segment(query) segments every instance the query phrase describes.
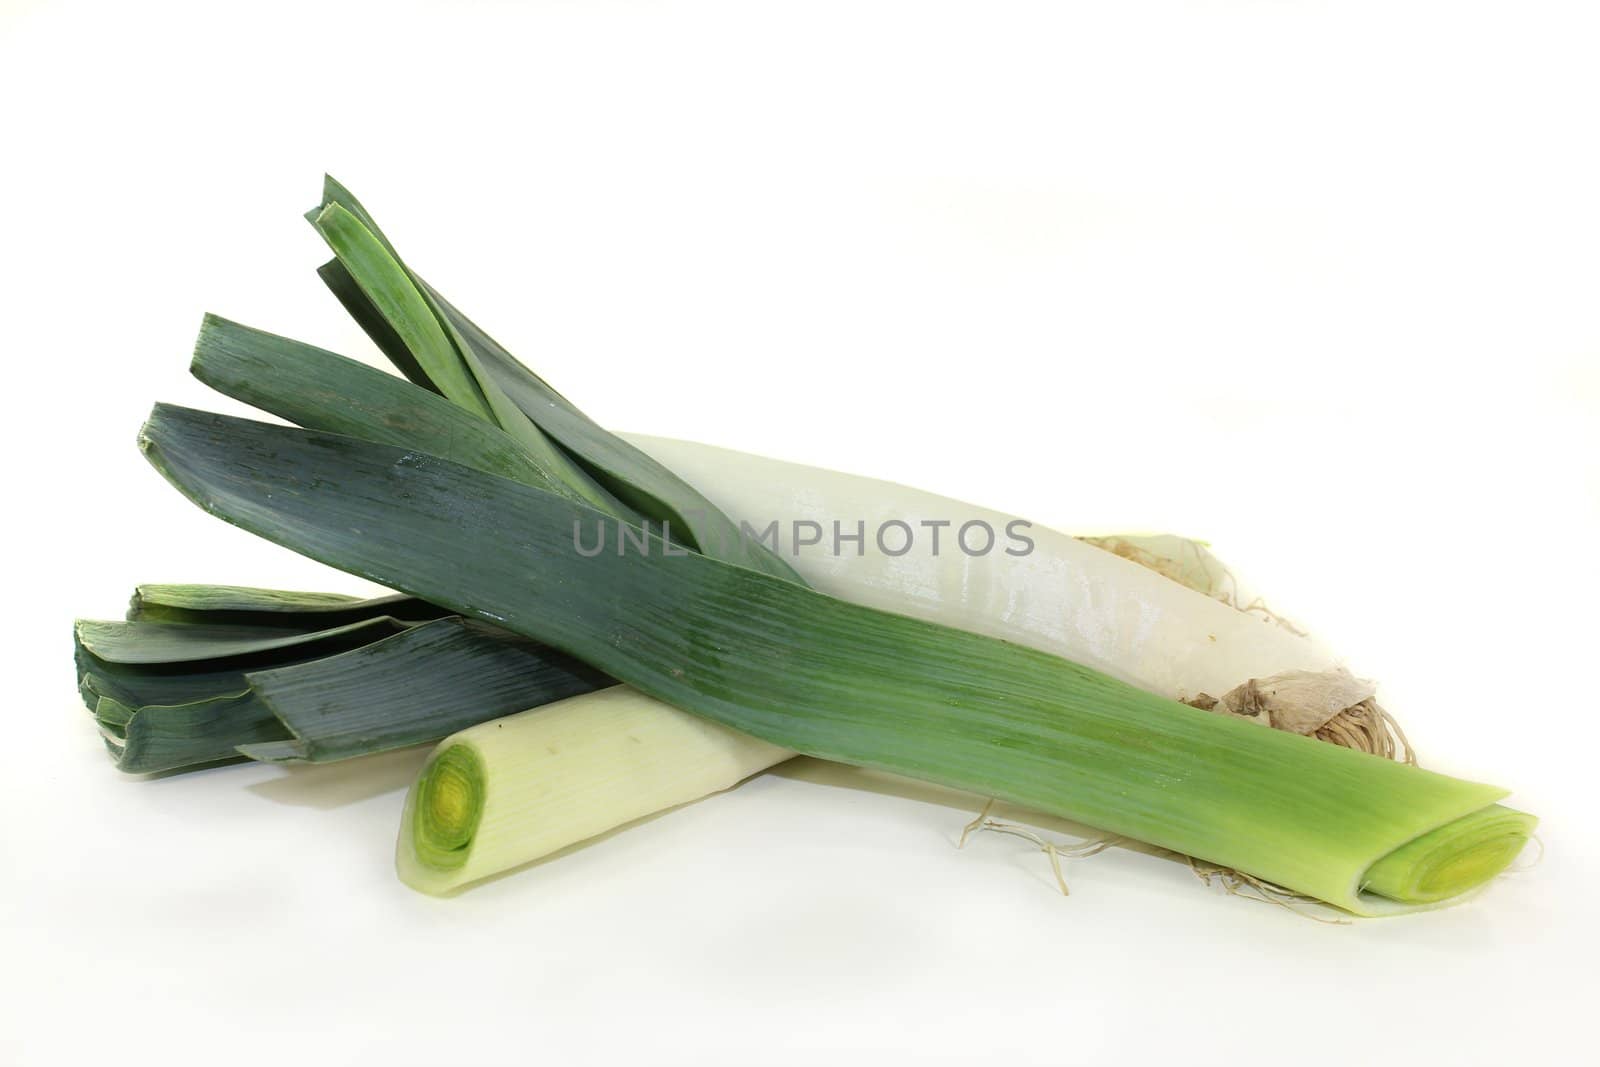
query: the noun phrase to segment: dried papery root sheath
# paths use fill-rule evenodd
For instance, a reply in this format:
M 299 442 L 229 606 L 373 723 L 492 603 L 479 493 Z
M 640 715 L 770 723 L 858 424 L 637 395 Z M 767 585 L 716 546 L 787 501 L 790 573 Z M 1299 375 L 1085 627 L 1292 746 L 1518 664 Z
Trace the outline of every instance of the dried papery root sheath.
M 1311 736 L 1342 711 L 1372 698 L 1377 690 L 1372 682 L 1357 678 L 1341 668 L 1326 671 L 1289 670 L 1266 677 L 1249 679 L 1217 699 L 1202 693 L 1188 704 L 1293 733 Z
M 1396 721 L 1374 701 L 1376 685 L 1341 668 L 1325 671 L 1292 670 L 1257 679 L 1252 678 L 1216 699 L 1205 693 L 1185 702 L 1192 706 L 1387 758 L 1415 765 L 1415 754 Z

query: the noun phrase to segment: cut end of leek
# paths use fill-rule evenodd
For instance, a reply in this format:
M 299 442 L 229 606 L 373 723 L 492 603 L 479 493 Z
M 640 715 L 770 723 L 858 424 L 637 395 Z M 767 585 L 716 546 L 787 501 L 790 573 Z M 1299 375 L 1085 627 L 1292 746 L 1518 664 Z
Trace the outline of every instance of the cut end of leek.
M 396 871 L 406 884 L 428 894 L 447 895 L 473 883 L 538 860 L 629 823 L 727 788 L 789 756 L 790 752 L 694 716 L 624 686 L 615 686 L 465 729 L 443 741 L 407 795 L 396 851 Z
M 465 864 L 482 815 L 485 793 L 482 762 L 472 748 L 461 743 L 444 748 L 424 771 L 417 784 L 413 828 L 413 843 L 417 858 L 424 865 L 440 871 L 454 871 Z
M 1538 821 L 1534 816 L 1498 805 L 1492 805 L 1451 822 L 1400 847 L 1373 865 L 1363 878 L 1362 891 L 1405 904 L 1424 905 L 1444 901 L 1475 890 L 1505 871 L 1530 840 Z

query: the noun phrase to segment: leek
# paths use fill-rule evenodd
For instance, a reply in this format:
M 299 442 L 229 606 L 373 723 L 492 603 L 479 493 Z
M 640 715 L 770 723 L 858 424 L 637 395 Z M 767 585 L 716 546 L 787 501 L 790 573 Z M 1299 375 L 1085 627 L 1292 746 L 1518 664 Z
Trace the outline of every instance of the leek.
M 365 439 L 292 431 L 160 408 L 146 429 L 146 452 L 173 482 L 223 518 L 465 614 L 544 640 L 701 717 L 655 706 L 658 727 L 711 720 L 738 744 L 769 744 L 749 759 L 781 758 L 783 746 L 987 792 L 1249 872 L 1354 910 L 1378 908 L 1370 892 L 1413 905 L 1447 899 L 1490 877 L 1528 834 L 1532 818 L 1493 805 L 1500 792 L 1344 752 L 1323 766 L 1333 748 L 1177 706 L 1078 664 L 917 619 L 854 607 L 804 589 L 787 563 L 742 537 L 718 544 L 731 519 L 712 508 L 709 528 L 692 490 L 660 464 L 592 424 L 412 273 L 355 200 L 331 181 L 313 220 L 339 258 L 321 274 L 415 386 L 300 391 L 269 381 L 251 404 L 297 403 L 292 421 Z M 468 739 L 442 745 L 414 792 L 410 837 L 424 869 L 467 872 L 499 851 L 514 787 Z M 605 519 L 655 551 L 653 560 L 552 558 L 563 520 Z M 329 355 L 280 340 L 255 368 L 288 365 L 347 373 Z M 552 725 L 582 714 L 568 705 L 651 709 L 650 698 L 619 688 L 553 708 Z M 1262 808 L 1271 792 L 1304 804 L 1246 818 L 1250 796 Z M 256 390 L 254 371 L 214 380 L 235 395 Z M 456 429 L 470 422 L 480 449 L 458 450 Z M 475 551 L 444 539 L 446 515 Z M 1339 826 L 1316 825 L 1337 809 L 1352 812 Z M 276 742 L 241 747 L 256 754 L 285 752 Z M 532 588 L 522 583 L 524 566 L 543 568 Z M 1097 634 L 1076 632 L 1092 653 Z M 663 743 L 675 753 L 690 732 Z M 700 553 L 672 554 L 674 541 Z
M 620 686 L 465 729 L 437 748 L 406 799 L 395 863 L 401 879 L 413 887 L 431 893 L 444 893 L 555 852 L 632 821 L 721 790 L 795 754 L 790 751 L 653 700 L 628 687 Z
M 1276 630 L 1268 635 L 1234 612 L 1212 605 L 1210 618 L 1192 608 L 1169 612 L 1149 608 L 1174 594 L 1175 587 L 1129 566 L 1102 587 L 1089 587 L 1082 576 L 1103 572 L 1100 555 L 1064 538 L 1038 558 L 1008 569 L 1004 558 L 978 572 L 978 586 L 990 578 L 989 588 L 975 596 L 972 568 L 961 574 L 962 598 L 951 597 L 937 574 L 913 574 L 897 563 L 898 579 L 874 584 L 869 574 L 853 587 L 880 606 L 941 621 L 955 621 L 966 626 L 1066 653 L 1158 692 L 1201 697 L 1208 688 L 1221 692 L 1243 680 L 1283 669 L 1325 669 L 1331 664 L 1325 654 Z M 489 366 L 509 395 L 519 395 L 521 410 L 547 430 L 551 412 L 565 414 L 575 410 L 413 274 L 416 290 L 449 330 L 463 362 L 477 371 Z M 338 285 L 341 272 L 357 280 L 367 267 L 342 255 L 341 260 L 323 269 L 324 277 L 402 369 L 414 362 L 403 339 L 405 322 L 371 302 L 364 304 L 354 293 L 373 289 L 373 284 Z M 1049 592 L 1026 604 L 1040 561 L 1059 561 L 1065 556 L 1079 580 L 1042 583 Z M 385 248 L 393 249 L 350 196 L 330 182 L 323 213 L 344 202 Z M 781 487 L 797 483 L 779 472 L 742 471 L 746 485 Z M 823 508 L 823 514 L 873 516 L 872 499 L 857 496 L 852 507 Z M 732 480 L 720 476 L 701 479 L 709 495 Z M 1146 642 L 1135 656 L 1127 653 L 1129 634 Z M 726 499 L 714 500 L 732 518 L 742 518 Z M 826 588 L 826 577 L 802 571 L 801 575 Z M 684 782 L 689 795 L 661 800 L 689 799 L 701 785 Z M 948 577 L 954 568 L 937 562 L 932 569 Z M 929 498 L 919 502 L 943 504 L 946 517 L 952 502 Z M 669 459 L 665 465 L 685 474 L 682 464 Z M 780 508 L 770 506 L 758 514 L 783 514 Z M 816 498 L 808 489 L 805 500 L 815 506 Z M 1116 615 L 1107 605 L 1135 614 Z M 908 509 L 901 507 L 891 517 L 902 518 Z M 423 369 L 421 379 L 438 388 Z M 1128 581 L 1145 588 L 1126 589 Z
M 1334 659 L 1316 644 L 1180 584 L 1163 568 L 1160 574 L 1051 530 L 1033 526 L 1034 550 L 1026 557 L 987 557 L 976 567 L 960 552 L 935 555 L 927 544 L 907 554 L 885 554 L 869 538 L 861 554 L 835 552 L 830 544 L 786 544 L 794 568 L 814 587 L 850 601 L 998 637 L 1091 664 L 1149 691 L 1180 697 L 1302 667 L 1333 674 Z M 500 825 L 493 838 L 464 845 L 455 866 L 438 870 L 418 861 L 415 785 L 397 843 L 397 868 L 409 885 L 439 893 L 538 858 L 632 819 L 723 790 L 793 754 L 763 746 L 741 750 L 725 731 L 685 734 L 673 744 L 680 776 L 636 781 L 624 772 L 635 760 L 658 766 L 658 753 L 614 743 L 606 749 L 615 763 L 603 771 L 562 766 L 571 749 L 560 740 L 568 725 L 547 720 L 548 709 L 511 716 L 498 728 L 474 727 L 447 739 L 437 751 L 467 745 L 500 790 L 540 799 L 505 801 L 525 819 L 520 837 Z M 1003 529 L 1006 516 L 892 483 L 681 441 L 630 435 L 629 439 L 699 487 L 730 518 L 755 524 L 772 517 L 786 530 L 796 518 L 829 525 L 831 515 L 863 515 L 873 519 L 985 521 Z M 624 717 L 621 690 L 606 694 L 608 713 L 590 728 L 597 732 L 650 729 L 658 718 L 692 724 L 692 716 L 634 693 Z M 557 782 L 583 793 L 585 819 L 576 822 Z M 597 772 L 614 790 L 594 790 L 584 778 Z M 1364 733 L 1331 738 L 1345 743 L 1384 740 Z M 707 758 L 724 773 L 711 780 L 701 772 Z M 1328 708 L 1313 723 L 1321 727 L 1341 709 Z M 591 698 L 567 702 L 573 715 Z M 731 749 L 743 758 L 722 760 Z
M 779 747 L 979 792 L 1229 867 L 1361 914 L 1390 908 L 1365 889 L 1367 873 L 1403 847 L 1429 852 L 1430 884 L 1423 895 L 1391 876 L 1370 888 L 1399 895 L 1393 907 L 1429 903 L 1473 889 L 1498 871 L 1495 862 L 1454 862 L 1486 855 L 1482 837 L 1525 839 L 1534 821 L 1521 813 L 1480 817 L 1507 793 L 1194 709 L 1033 649 L 837 600 L 789 581 L 693 553 L 673 554 L 648 530 L 630 530 L 656 552 L 580 558 L 569 549 L 573 524 L 606 519 L 604 513 L 567 497 L 408 449 L 158 405 L 140 437 L 146 456 L 169 481 L 210 513 L 313 558 L 555 646 L 657 699 Z M 450 759 L 441 770 L 456 782 L 446 790 L 425 776 L 418 791 L 451 799 L 423 822 L 421 855 L 456 851 L 472 838 L 494 785 L 473 759 Z

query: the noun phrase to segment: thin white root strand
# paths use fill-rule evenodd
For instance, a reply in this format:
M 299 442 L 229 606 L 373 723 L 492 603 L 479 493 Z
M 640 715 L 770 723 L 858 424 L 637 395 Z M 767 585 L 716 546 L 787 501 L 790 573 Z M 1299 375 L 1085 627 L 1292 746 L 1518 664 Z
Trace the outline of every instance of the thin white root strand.
M 1228 895 L 1279 906 L 1300 917 L 1331 925 L 1350 925 L 1350 920 L 1318 914 L 1302 906 L 1319 904 L 1314 898 L 1288 890 L 1244 873 L 1176 853 L 1166 853 L 1185 862 L 1205 886 L 1220 885 Z M 1074 844 L 1061 844 L 1050 841 L 1026 827 L 992 818 L 990 814 L 997 801 L 991 797 L 976 817 L 964 827 L 957 843 L 958 850 L 964 847 L 972 834 L 986 831 L 1010 835 L 1029 841 L 1048 856 L 1058 888 L 1063 896 L 1071 896 L 1060 861 L 1094 856 L 1124 841 L 1120 836 L 1107 834 Z
M 1271 610 L 1260 597 L 1256 597 L 1248 604 L 1242 606 L 1233 600 L 1225 601 L 1237 610 L 1249 614 L 1257 614 L 1269 621 L 1300 637 L 1309 637 L 1309 631 L 1303 629 L 1287 618 Z
M 1219 883 L 1228 895 L 1278 906 L 1300 917 L 1330 925 L 1351 925 L 1350 920 L 1318 914 L 1299 905 L 1318 905 L 1316 899 L 1283 888 L 1233 869 L 1223 867 L 1190 857 L 1184 857 L 1199 880 L 1208 887 Z
M 1055 879 L 1062 895 L 1071 896 L 1061 865 L 1062 858 L 1086 858 L 1104 851 L 1123 839 L 1115 835 L 1104 835 L 1075 844 L 1065 845 L 1052 842 L 1025 827 L 991 818 L 989 814 L 996 801 L 990 798 L 978 816 L 964 827 L 957 845 L 958 849 L 963 848 L 972 833 L 987 831 L 1006 834 L 1024 839 L 1035 845 L 1049 857 Z
M 1241 604 L 1240 584 L 1231 569 L 1219 561 L 1224 579 L 1231 588 L 1227 592 L 1216 594 L 1217 598 L 1236 610 L 1248 614 L 1258 614 L 1267 620 L 1300 637 L 1308 637 L 1310 632 L 1300 627 L 1291 620 L 1272 610 L 1260 596 L 1256 596 L 1247 604 Z M 1197 557 L 1200 555 L 1198 543 L 1191 541 Z
M 1402 762 L 1412 766 L 1419 766 L 1419 761 L 1416 751 L 1395 717 L 1375 703 L 1373 705 L 1383 724 L 1396 741 L 1404 753 Z M 1397 756 L 1392 758 L 1402 758 Z

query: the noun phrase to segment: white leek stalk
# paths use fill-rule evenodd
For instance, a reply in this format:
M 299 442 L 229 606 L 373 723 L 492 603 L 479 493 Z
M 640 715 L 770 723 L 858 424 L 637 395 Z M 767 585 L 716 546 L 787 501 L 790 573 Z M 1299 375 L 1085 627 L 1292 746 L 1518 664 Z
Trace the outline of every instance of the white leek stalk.
M 552 853 L 626 823 L 724 789 L 794 754 L 785 750 L 658 702 L 628 687 L 616 686 L 468 728 L 444 740 L 430 759 L 430 769 L 442 762 L 447 765 L 421 777 L 407 798 L 397 865 L 401 878 L 416 889 L 439 894 Z M 448 774 L 449 762 L 477 763 L 484 774 Z M 445 850 L 412 846 L 429 839 L 457 845 Z M 420 818 L 431 827 L 429 835 L 413 835 Z M 476 781 L 489 783 L 482 797 L 472 795 Z
M 1182 700 L 1223 693 L 1248 680 L 1292 670 L 1329 671 L 1339 663 L 1327 650 L 1259 615 L 1242 612 L 1152 570 L 1066 534 L 1036 526 L 1025 530 L 1035 547 L 1024 555 L 1007 555 L 1004 531 L 1014 517 L 898 484 L 671 439 L 628 435 L 628 439 L 693 485 L 725 513 L 759 531 L 777 519 L 785 558 L 812 587 L 841 599 L 1022 644 L 1080 663 L 1156 694 Z M 968 556 L 955 541 L 967 522 L 983 522 L 996 532 L 996 545 L 984 555 Z M 909 525 L 917 535 L 910 552 L 892 556 L 881 549 L 875 532 L 895 520 Z M 820 543 L 795 549 L 790 533 L 795 520 L 815 522 L 824 532 Z M 865 526 L 861 556 L 851 541 L 834 553 L 834 521 L 848 535 Z M 889 551 L 898 551 L 903 543 L 898 528 L 884 538 Z M 943 523 L 937 555 L 926 523 Z M 982 534 L 974 527 L 974 548 Z

